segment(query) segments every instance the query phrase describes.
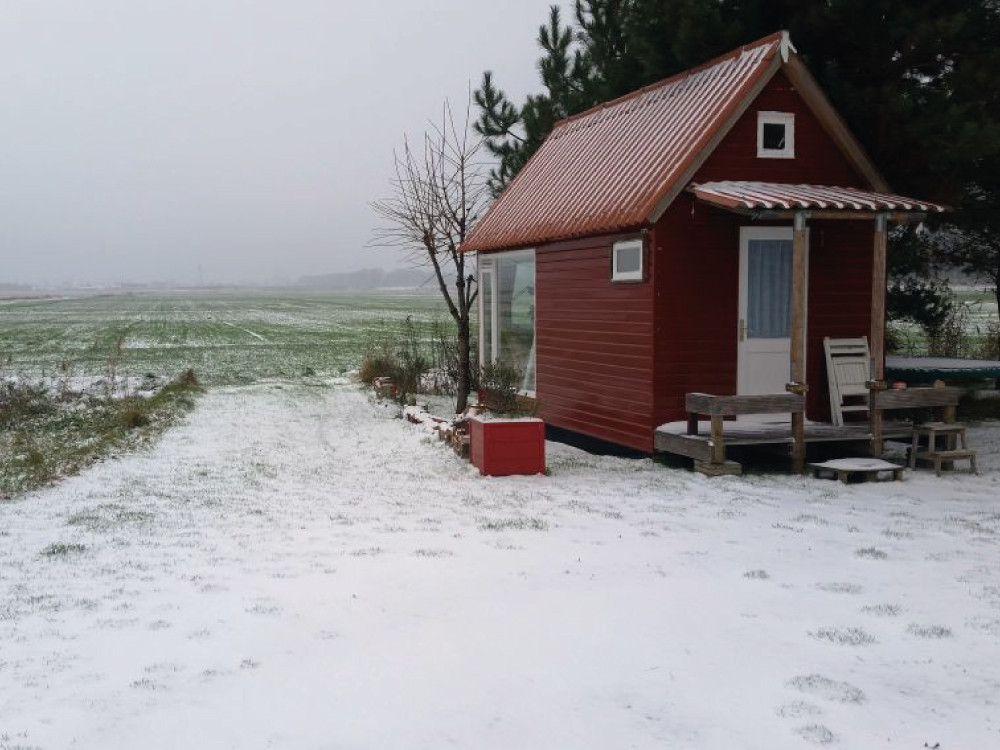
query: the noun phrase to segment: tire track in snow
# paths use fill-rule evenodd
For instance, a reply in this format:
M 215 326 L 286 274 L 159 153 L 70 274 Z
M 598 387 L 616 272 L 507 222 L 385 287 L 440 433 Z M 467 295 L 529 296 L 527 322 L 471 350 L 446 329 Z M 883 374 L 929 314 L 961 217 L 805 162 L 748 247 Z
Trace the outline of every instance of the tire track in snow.
M 257 333 L 248 329 L 237 326 L 232 323 L 223 321 L 223 324 L 233 328 L 244 332 L 251 336 L 256 338 L 265 343 L 270 343 L 268 339 Z

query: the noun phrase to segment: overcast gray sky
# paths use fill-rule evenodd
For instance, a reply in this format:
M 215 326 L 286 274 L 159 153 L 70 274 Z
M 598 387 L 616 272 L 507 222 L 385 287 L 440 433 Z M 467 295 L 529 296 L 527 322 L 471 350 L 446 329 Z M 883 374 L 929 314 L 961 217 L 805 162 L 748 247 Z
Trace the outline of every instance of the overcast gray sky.
M 197 282 L 199 264 L 205 281 L 273 282 L 308 274 L 396 264 L 398 254 L 364 248 L 376 220 L 367 203 L 387 193 L 393 151 L 405 132 L 419 135 L 447 97 L 460 103 L 486 67 L 495 71 L 502 86 L 517 99 L 537 88 L 535 30 L 545 19 L 550 0 L 439 0 L 342 3 L 316 0 L 2 0 L 0 20 L 0 282 L 45 283 L 171 280 L 183 283 Z

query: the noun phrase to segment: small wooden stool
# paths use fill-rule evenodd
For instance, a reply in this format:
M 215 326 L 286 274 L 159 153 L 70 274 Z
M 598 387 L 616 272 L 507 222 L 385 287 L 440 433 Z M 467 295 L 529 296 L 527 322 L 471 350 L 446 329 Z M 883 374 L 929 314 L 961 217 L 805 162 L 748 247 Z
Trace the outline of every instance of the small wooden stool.
M 942 464 L 946 464 L 945 468 L 951 470 L 955 460 L 969 460 L 971 472 L 978 475 L 977 452 L 968 448 L 966 438 L 966 427 L 960 424 L 941 422 L 931 422 L 913 426 L 909 453 L 909 468 L 915 468 L 917 459 L 932 462 L 937 476 L 941 476 Z M 920 442 L 925 436 L 927 440 L 926 450 L 920 450 Z M 942 438 L 943 445 L 939 447 L 938 437 Z

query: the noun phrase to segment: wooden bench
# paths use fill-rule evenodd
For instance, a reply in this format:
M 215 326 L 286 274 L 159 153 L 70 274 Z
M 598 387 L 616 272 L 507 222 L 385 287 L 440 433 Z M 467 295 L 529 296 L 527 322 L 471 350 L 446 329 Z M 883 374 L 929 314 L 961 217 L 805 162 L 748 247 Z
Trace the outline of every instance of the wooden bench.
M 805 407 L 804 395 L 797 393 L 789 393 L 754 395 L 717 395 L 701 393 L 687 393 L 684 406 L 688 414 L 687 434 L 698 435 L 698 415 L 708 416 L 710 420 L 712 457 L 709 462 L 695 461 L 696 469 L 707 474 L 739 474 L 741 469 L 738 463 L 725 461 L 724 418 L 745 415 L 778 413 L 803 414 Z M 804 454 L 804 446 L 799 446 L 795 455 Z

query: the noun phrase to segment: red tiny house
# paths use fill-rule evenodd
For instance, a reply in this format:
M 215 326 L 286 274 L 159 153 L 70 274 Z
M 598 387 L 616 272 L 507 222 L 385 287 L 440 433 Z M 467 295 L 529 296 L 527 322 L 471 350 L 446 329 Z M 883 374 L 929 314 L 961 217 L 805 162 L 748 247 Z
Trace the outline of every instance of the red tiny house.
M 882 357 L 881 296 L 873 295 L 884 267 L 886 217 L 900 219 L 944 208 L 887 193 L 886 183 L 810 77 L 783 31 L 687 72 L 561 122 L 471 234 L 463 249 L 477 252 L 489 268 L 511 250 L 532 255 L 534 335 L 528 362 L 540 415 L 552 425 L 645 452 L 654 452 L 657 425 L 685 420 L 687 394 L 801 393 L 809 420 L 829 418 L 823 338 L 871 336 L 876 382 L 880 380 Z M 483 314 L 496 342 L 503 341 L 503 321 L 493 300 Z M 632 248 L 625 274 L 616 264 L 627 243 Z M 502 356 L 501 346 L 494 346 L 482 361 Z M 494 296 L 503 294 L 492 273 Z

